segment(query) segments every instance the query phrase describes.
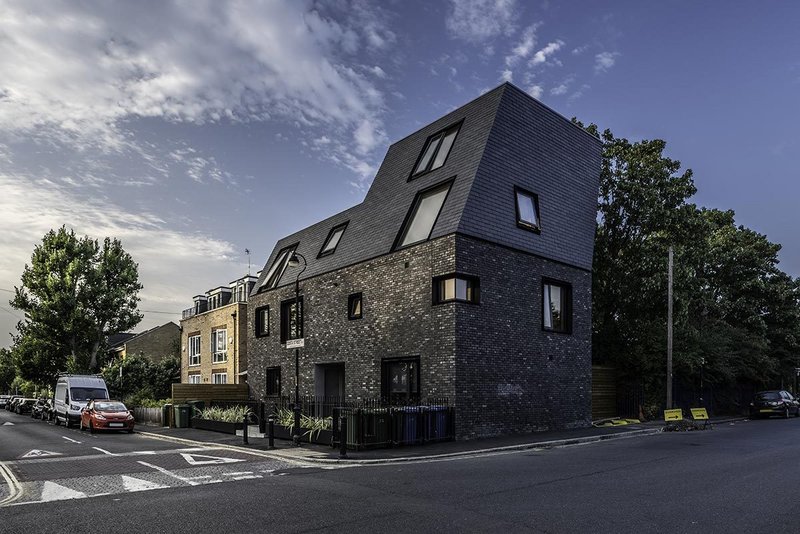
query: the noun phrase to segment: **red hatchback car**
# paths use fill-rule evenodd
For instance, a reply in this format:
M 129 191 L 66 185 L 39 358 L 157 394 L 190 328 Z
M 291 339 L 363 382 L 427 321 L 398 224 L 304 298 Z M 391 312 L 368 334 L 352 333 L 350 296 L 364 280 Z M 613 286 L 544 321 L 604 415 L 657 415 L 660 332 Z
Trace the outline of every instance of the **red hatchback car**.
M 88 428 L 93 433 L 97 430 L 124 430 L 129 433 L 133 433 L 135 421 L 133 416 L 122 402 L 110 400 L 90 400 L 81 414 L 80 427 L 81 430 Z

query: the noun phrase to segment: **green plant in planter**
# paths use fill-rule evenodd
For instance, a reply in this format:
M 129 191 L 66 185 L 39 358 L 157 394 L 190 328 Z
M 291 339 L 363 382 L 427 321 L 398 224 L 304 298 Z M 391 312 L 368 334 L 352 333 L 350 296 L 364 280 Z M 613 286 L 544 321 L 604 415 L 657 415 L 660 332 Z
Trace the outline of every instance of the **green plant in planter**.
M 231 423 L 239 423 L 243 421 L 245 417 L 250 415 L 252 413 L 249 407 L 241 406 L 234 406 L 226 408 L 216 407 L 210 407 L 203 410 L 202 409 L 200 417 L 203 419 Z
M 322 430 L 332 430 L 332 417 L 323 418 L 313 417 L 303 414 L 301 416 L 301 430 L 306 430 L 301 436 L 309 436 L 309 439 L 314 439 L 316 433 L 317 437 Z M 291 434 L 294 430 L 294 413 L 291 409 L 285 408 L 281 408 L 275 414 L 275 419 L 276 423 L 287 428 Z

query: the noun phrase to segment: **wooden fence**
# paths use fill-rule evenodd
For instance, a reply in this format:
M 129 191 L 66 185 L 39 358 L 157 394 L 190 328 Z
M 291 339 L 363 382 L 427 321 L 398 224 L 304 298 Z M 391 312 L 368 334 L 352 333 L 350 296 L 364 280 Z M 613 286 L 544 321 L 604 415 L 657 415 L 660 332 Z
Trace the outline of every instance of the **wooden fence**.
M 132 411 L 137 424 L 142 424 L 159 426 L 163 426 L 162 415 L 162 408 L 157 408 L 133 407 Z
M 602 366 L 592 366 L 592 392 L 591 396 L 592 402 L 592 420 L 596 420 L 606 418 L 618 416 L 616 374 L 614 368 Z
M 179 404 L 184 403 L 189 400 L 202 400 L 208 405 L 213 401 L 247 401 L 249 398 L 249 386 L 246 384 L 194 384 L 176 383 L 172 385 L 172 400 L 174 404 Z

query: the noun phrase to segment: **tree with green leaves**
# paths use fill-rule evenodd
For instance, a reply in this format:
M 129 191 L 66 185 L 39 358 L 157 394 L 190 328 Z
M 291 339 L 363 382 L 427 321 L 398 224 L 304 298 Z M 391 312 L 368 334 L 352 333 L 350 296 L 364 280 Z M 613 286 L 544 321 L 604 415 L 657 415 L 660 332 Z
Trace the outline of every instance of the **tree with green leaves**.
M 6 393 L 11 391 L 11 386 L 16 376 L 16 370 L 13 363 L 12 352 L 5 348 L 0 348 L 0 393 Z
M 105 238 L 101 244 L 88 236 L 79 239 L 72 230 L 63 227 L 46 233 L 41 243 L 34 248 L 30 265 L 26 265 L 22 274 L 20 287 L 16 287 L 11 306 L 25 313 L 25 319 L 19 323 L 15 344 L 15 360 L 22 376 L 41 383 L 51 382 L 58 371 L 95 372 L 99 367 L 99 358 L 104 351 L 107 336 L 133 328 L 143 318 L 138 309 L 138 292 L 142 287 L 138 278 L 138 266 L 117 239 Z

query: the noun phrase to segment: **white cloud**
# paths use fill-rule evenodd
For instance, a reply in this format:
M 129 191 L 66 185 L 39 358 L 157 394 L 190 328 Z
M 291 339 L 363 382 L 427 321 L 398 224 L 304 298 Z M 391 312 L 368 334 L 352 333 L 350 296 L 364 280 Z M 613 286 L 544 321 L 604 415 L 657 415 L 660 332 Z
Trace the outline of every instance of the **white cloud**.
M 0 131 L 5 135 L 53 140 L 82 150 L 125 151 L 134 143 L 126 128 L 126 121 L 139 118 L 156 118 L 173 122 L 264 121 L 278 119 L 294 121 L 306 128 L 324 128 L 348 139 L 366 123 L 373 128 L 376 139 L 382 130 L 383 93 L 368 79 L 348 66 L 343 56 L 364 48 L 386 48 L 396 41 L 393 33 L 385 28 L 368 4 L 355 0 L 339 7 L 352 17 L 339 17 L 345 23 L 317 10 L 308 10 L 306 2 L 217 2 L 210 0 L 157 2 L 144 9 L 135 3 L 76 2 L 57 0 L 46 5 L 17 0 L 0 5 L 0 27 L 4 28 L 0 46 Z
M 590 48 L 590 45 L 583 45 L 575 48 L 571 51 L 572 55 L 580 55 Z
M 386 72 L 379 66 L 376 65 L 369 69 L 374 75 L 381 79 L 385 79 L 387 76 Z
M 535 84 L 530 86 L 527 91 L 532 97 L 540 100 L 544 92 L 544 88 L 539 84 Z
M 524 30 L 520 40 L 512 49 L 509 55 L 505 57 L 505 65 L 512 68 L 519 60 L 527 58 L 535 48 L 537 41 L 536 32 L 541 25 L 541 23 L 535 23 Z
M 549 43 L 546 46 L 535 53 L 529 62 L 529 66 L 533 67 L 547 62 L 549 58 L 564 46 L 565 43 L 561 40 L 557 40 Z
M 621 54 L 618 52 L 603 52 L 595 55 L 595 64 L 594 68 L 597 73 L 605 72 L 613 67 L 616 62 L 616 58 Z
M 570 84 L 574 81 L 574 77 L 570 76 L 561 83 L 550 90 L 550 94 L 558 96 L 559 95 L 566 94 L 569 88 Z
M 452 37 L 474 43 L 480 43 L 501 35 L 511 35 L 515 31 L 518 14 L 516 0 L 451 0 L 451 5 L 445 21 L 447 29 Z
M 513 73 L 510 69 L 506 69 L 502 71 L 501 76 L 501 80 L 505 82 L 512 82 L 513 80 Z
M 82 196 L 67 180 L 0 174 L 0 226 L 4 229 L 0 234 L 0 278 L 3 288 L 18 284 L 25 263 L 30 261 L 31 252 L 47 231 L 65 224 L 79 234 L 101 239 L 107 236 L 119 238 L 125 249 L 139 265 L 139 274 L 142 285 L 140 309 L 175 312 L 174 316 L 159 314 L 147 314 L 139 329 L 144 329 L 172 320 L 179 320 L 181 310 L 191 305 L 187 298 L 206 287 L 227 283 L 242 266 L 235 261 L 236 251 L 233 243 L 211 236 L 171 229 L 166 221 L 154 214 L 115 203 L 104 197 Z M 11 343 L 6 334 L 14 329 L 16 321 L 10 314 L 0 314 L 0 345 Z

